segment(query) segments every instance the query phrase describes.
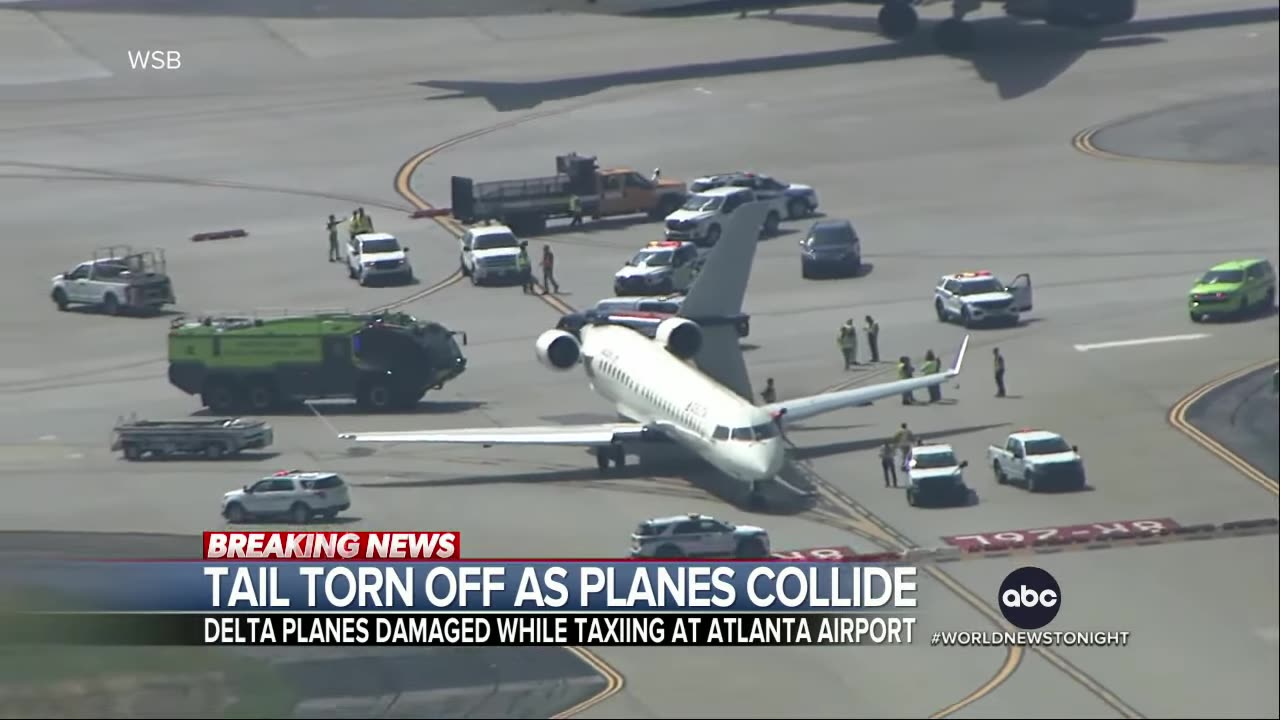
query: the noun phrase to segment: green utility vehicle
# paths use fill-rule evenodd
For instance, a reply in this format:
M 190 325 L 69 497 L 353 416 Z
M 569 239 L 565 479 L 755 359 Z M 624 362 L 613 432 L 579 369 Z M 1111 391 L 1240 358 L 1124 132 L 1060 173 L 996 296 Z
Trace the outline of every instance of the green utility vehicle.
M 189 395 L 200 395 L 203 406 L 218 414 L 248 409 L 259 413 L 303 400 L 331 398 L 354 398 L 363 409 L 379 411 L 413 407 L 429 389 L 438 389 L 464 371 L 467 363 L 455 337 L 460 335 L 465 346 L 466 335 L 403 313 L 319 312 L 301 315 L 213 315 L 195 319 L 175 318 L 169 334 L 169 381 Z

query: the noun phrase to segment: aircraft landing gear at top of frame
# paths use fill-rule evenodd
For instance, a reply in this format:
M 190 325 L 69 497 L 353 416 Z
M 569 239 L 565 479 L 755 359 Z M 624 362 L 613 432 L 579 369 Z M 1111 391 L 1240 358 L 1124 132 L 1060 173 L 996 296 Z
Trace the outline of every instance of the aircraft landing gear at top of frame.
M 974 27 L 964 20 L 964 16 L 980 7 L 980 0 L 954 0 L 952 11 L 953 16 L 934 27 L 934 41 L 941 50 L 948 53 L 959 53 L 971 50 L 976 46 L 976 33 Z M 918 14 L 912 2 L 908 0 L 887 0 L 882 6 L 878 15 L 878 21 L 881 32 L 889 38 L 900 39 L 910 36 L 917 30 L 919 22 Z

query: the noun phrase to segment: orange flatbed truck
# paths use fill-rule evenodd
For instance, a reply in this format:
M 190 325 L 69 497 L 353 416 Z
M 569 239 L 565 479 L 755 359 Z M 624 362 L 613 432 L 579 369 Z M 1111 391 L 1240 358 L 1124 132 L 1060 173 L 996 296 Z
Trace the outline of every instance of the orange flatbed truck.
M 466 224 L 495 220 L 509 227 L 519 236 L 534 235 L 545 231 L 549 219 L 572 217 L 571 198 L 577 196 L 585 219 L 645 214 L 658 221 L 680 207 L 689 192 L 684 182 L 661 179 L 654 181 L 633 170 L 625 168 L 600 169 L 595 157 L 572 154 L 557 156 L 557 175 L 524 179 L 477 182 L 467 177 L 455 176 L 451 178 L 451 211 L 454 219 Z

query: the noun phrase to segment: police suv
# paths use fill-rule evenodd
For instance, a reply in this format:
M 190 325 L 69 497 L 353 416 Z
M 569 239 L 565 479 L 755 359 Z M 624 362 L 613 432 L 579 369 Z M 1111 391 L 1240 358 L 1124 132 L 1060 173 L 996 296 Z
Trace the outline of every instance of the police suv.
M 1032 288 L 1030 276 L 1026 274 L 1017 275 L 1011 284 L 1006 285 L 989 271 L 984 270 L 951 274 L 941 277 L 935 289 L 934 306 L 938 321 L 958 321 L 966 327 L 989 323 L 1003 323 L 1015 325 L 1019 322 L 1020 314 L 1032 310 Z
M 818 195 L 812 186 L 795 183 L 788 183 L 769 176 L 748 171 L 736 171 L 725 173 L 717 173 L 695 179 L 690 185 L 690 191 L 696 193 L 718 187 L 730 186 L 752 188 L 761 199 L 783 197 L 787 219 L 798 219 L 816 212 L 819 202 Z
M 665 296 L 645 297 L 628 296 L 603 299 L 594 306 L 585 310 L 564 315 L 558 322 L 556 328 L 567 332 L 576 333 L 589 323 L 606 322 L 627 326 L 650 337 L 655 335 L 657 326 L 663 321 L 679 314 L 685 296 L 674 294 Z M 748 337 L 750 333 L 750 315 L 739 312 L 736 316 L 721 318 L 698 318 L 694 320 L 701 326 L 706 327 L 721 324 L 733 324 L 739 337 Z
M 765 530 L 756 526 L 736 525 L 697 513 L 652 519 L 641 523 L 632 535 L 631 556 L 661 558 L 688 557 L 711 557 L 764 558 L 770 555 L 770 538 Z
M 285 470 L 234 491 L 225 493 L 222 500 L 222 514 L 229 522 L 236 523 L 265 518 L 286 518 L 293 523 L 302 524 L 316 517 L 330 521 L 340 512 L 348 510 L 351 505 L 347 485 L 338 474 L 326 472 L 307 472 L 299 470 Z
M 614 291 L 616 295 L 649 295 L 660 293 L 684 292 L 688 290 L 696 276 L 701 264 L 695 243 L 670 240 L 652 241 L 630 259 L 614 276 Z
M 740 208 L 760 200 L 754 191 L 748 188 L 725 186 L 689 195 L 681 207 L 667 216 L 665 220 L 665 232 L 668 239 L 689 240 L 702 247 L 713 247 L 718 241 L 729 216 Z M 775 235 L 786 212 L 783 197 L 762 199 L 770 204 L 762 229 L 762 235 Z

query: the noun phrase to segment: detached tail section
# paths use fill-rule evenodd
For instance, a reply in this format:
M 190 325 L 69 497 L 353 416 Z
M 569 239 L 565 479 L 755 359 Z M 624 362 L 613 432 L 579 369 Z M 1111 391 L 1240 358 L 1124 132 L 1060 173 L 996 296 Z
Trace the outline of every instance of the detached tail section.
M 720 239 L 710 251 L 696 279 L 682 303 L 678 315 L 699 324 L 703 335 L 702 346 L 694 360 L 703 373 L 747 400 L 752 401 L 752 389 L 736 330 L 731 324 L 707 323 L 706 318 L 733 318 L 741 312 L 761 232 L 767 211 L 767 203 L 758 202 L 737 208 L 724 225 Z

